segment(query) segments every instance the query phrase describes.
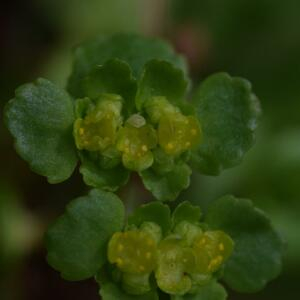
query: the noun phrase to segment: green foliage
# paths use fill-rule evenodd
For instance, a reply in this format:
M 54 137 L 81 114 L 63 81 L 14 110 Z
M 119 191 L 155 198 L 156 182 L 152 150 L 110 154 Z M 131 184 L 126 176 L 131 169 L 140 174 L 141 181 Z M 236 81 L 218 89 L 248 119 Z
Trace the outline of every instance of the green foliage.
M 142 38 L 136 35 L 117 34 L 111 37 L 99 37 L 78 47 L 74 53 L 73 71 L 69 79 L 68 90 L 74 99 L 66 92 L 45 79 L 40 79 L 35 83 L 22 86 L 16 90 L 16 96 L 8 103 L 5 113 L 6 123 L 15 140 L 17 150 L 35 172 L 47 177 L 50 183 L 61 182 L 71 176 L 79 157 L 80 171 L 86 184 L 95 188 L 86 196 L 75 199 L 67 207 L 66 211 L 49 229 L 46 236 L 49 264 L 68 280 L 82 280 L 95 276 L 101 287 L 100 294 L 104 300 L 130 299 L 158 300 L 157 289 L 169 294 L 172 300 L 225 300 L 227 296 L 223 287 L 215 281 L 221 278 L 233 289 L 243 292 L 256 292 L 280 273 L 283 243 L 266 216 L 248 201 L 227 196 L 214 202 L 203 221 L 200 207 L 192 205 L 186 201 L 179 204 L 171 214 L 170 207 L 158 201 L 139 206 L 124 224 L 125 216 L 124 206 L 118 197 L 111 193 L 127 183 L 132 170 L 139 173 L 145 187 L 160 201 L 173 201 L 190 183 L 191 165 L 204 174 L 217 175 L 224 169 L 237 165 L 254 143 L 256 126 L 260 111 L 259 103 L 248 81 L 221 73 L 213 75 L 204 81 L 196 90 L 191 103 L 185 102 L 188 82 L 184 60 L 174 52 L 169 45 L 159 40 Z
M 105 62 L 102 66 L 97 66 L 93 69 L 90 72 L 87 76 L 83 78 L 80 84 L 82 87 L 83 92 L 83 96 L 88 97 L 92 99 L 97 99 L 102 93 L 116 94 L 121 96 L 126 104 L 124 108 L 128 114 L 132 113 L 135 107 L 135 96 L 137 88 L 137 82 L 133 77 L 131 69 L 129 65 L 125 62 L 118 59 L 112 59 Z
M 184 98 L 186 91 L 188 83 L 181 69 L 179 69 L 174 66 L 169 62 L 161 60 L 152 60 L 146 64 L 141 78 L 140 80 L 136 98 L 136 105 L 138 109 L 141 109 L 146 102 L 157 96 L 163 96 L 167 98 L 171 103 L 176 104 L 180 103 Z
M 81 161 L 80 172 L 82 174 L 84 182 L 89 186 L 101 188 L 108 191 L 116 191 L 119 187 L 124 185 L 128 182 L 129 178 L 129 171 L 125 169 L 121 164 L 115 167 L 107 169 L 108 168 L 102 168 L 99 162 L 96 161 L 89 157 L 88 153 L 85 152 L 80 154 Z
M 172 295 L 171 300 L 223 300 L 227 299 L 227 295 L 226 291 L 222 285 L 214 281 L 209 284 L 201 287 L 198 290 L 195 294 L 190 294 L 183 296 L 173 296 Z
M 158 40 L 145 39 L 134 35 L 119 34 L 108 38 L 101 37 L 78 47 L 75 51 L 74 68 L 69 83 L 69 88 L 76 101 L 72 101 L 66 92 L 47 81 L 40 79 L 36 85 L 29 84 L 18 89 L 15 97 L 8 106 L 6 117 L 8 126 L 16 140 L 17 150 L 36 172 L 48 177 L 49 182 L 55 183 L 68 179 L 75 167 L 77 158 L 71 134 L 72 126 L 75 143 L 81 163 L 80 169 L 85 183 L 90 186 L 110 191 L 115 191 L 128 182 L 129 170 L 138 172 L 146 188 L 160 201 L 173 201 L 190 183 L 191 170 L 189 161 L 202 172 L 206 174 L 218 174 L 221 170 L 238 164 L 254 142 L 254 131 L 260 107 L 248 81 L 222 73 L 211 76 L 198 88 L 191 105 L 184 101 L 188 83 L 182 58 L 176 55 L 168 45 Z
M 141 226 L 143 222 L 153 222 L 157 224 L 161 227 L 162 231 L 164 234 L 168 233 L 171 228 L 171 215 L 169 207 L 159 202 L 151 202 L 151 203 L 143 205 L 136 209 L 134 213 L 128 218 L 128 224 L 131 225 Z
M 202 215 L 200 207 L 195 206 L 190 204 L 188 201 L 184 201 L 177 206 L 172 215 L 172 222 L 173 226 L 175 226 L 179 224 L 179 223 L 183 221 L 187 221 L 190 223 L 195 223 L 199 222 Z
M 82 280 L 93 276 L 107 260 L 106 255 L 107 244 L 113 233 L 122 229 L 124 220 L 124 208 L 122 203 L 118 197 L 111 193 L 101 191 L 94 189 L 86 196 L 75 199 L 68 205 L 65 213 L 49 228 L 46 238 L 46 244 L 48 252 L 47 260 L 52 267 L 60 272 L 62 277 L 68 280 Z
M 10 101 L 6 106 L 5 115 L 6 123 L 8 128 L 15 139 L 15 146 L 17 151 L 22 158 L 27 161 L 34 172 L 47 177 L 50 183 L 57 183 L 68 179 L 72 173 L 77 163 L 77 159 L 74 141 L 72 138 L 72 129 L 74 117 L 72 100 L 66 92 L 47 80 L 43 79 L 39 79 L 34 83 L 26 84 L 18 88 L 15 93 L 15 98 Z
M 102 285 L 100 291 L 100 296 L 101 294 L 103 300 L 121 300 L 119 299 L 126 300 L 157 300 L 159 299 L 157 294 L 155 291 L 151 291 L 143 295 L 131 295 L 127 294 L 117 285 L 110 282 Z
M 257 125 L 257 120 L 260 113 L 260 108 L 258 100 L 251 90 L 251 84 L 246 80 L 239 78 L 234 78 L 225 73 L 220 73 L 211 76 L 203 82 L 195 93 L 193 98 L 193 102 L 196 106 L 199 119 L 202 126 L 203 136 L 203 141 L 196 152 L 193 157 L 193 162 L 202 173 L 213 175 L 217 175 L 224 169 L 235 166 L 241 162 L 245 154 L 253 145 L 255 138 L 254 132 Z
M 190 180 L 190 176 L 192 172 L 190 168 L 187 164 L 183 163 L 178 163 L 171 171 L 161 174 L 157 173 L 154 169 L 148 169 L 140 173 L 140 175 L 146 188 L 151 191 L 154 196 L 158 199 L 162 201 L 167 201 L 174 200 L 178 196 L 181 191 L 189 186 Z
M 95 66 L 104 64 L 108 60 L 116 58 L 123 61 L 127 62 L 131 68 L 134 77 L 137 78 L 141 75 L 144 65 L 149 61 L 153 59 L 165 60 L 186 71 L 186 66 L 183 58 L 174 53 L 173 49 L 166 43 L 158 39 L 154 39 L 144 38 L 134 34 L 117 34 L 110 37 L 101 36 L 76 48 L 74 52 L 74 59 L 73 70 L 69 80 L 68 87 L 69 92 L 75 97 L 84 97 L 83 92 L 80 87 L 79 82 L 90 73 Z
M 278 276 L 280 272 L 283 246 L 283 242 L 278 234 L 271 225 L 270 221 L 263 212 L 253 206 L 252 202 L 248 200 L 234 198 L 233 196 L 226 196 L 216 201 L 210 209 L 206 217 L 206 221 L 211 228 L 222 230 L 230 235 L 235 243 L 234 251 L 231 257 L 225 266 L 224 275 L 224 279 L 231 288 L 241 292 L 255 292 L 263 288 L 271 280 Z

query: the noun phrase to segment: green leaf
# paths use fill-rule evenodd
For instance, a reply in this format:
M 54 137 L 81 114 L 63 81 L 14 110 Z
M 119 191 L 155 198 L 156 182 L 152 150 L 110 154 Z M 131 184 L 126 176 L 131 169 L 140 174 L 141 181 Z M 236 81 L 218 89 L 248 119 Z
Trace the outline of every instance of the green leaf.
M 234 241 L 235 245 L 233 253 L 226 264 L 224 272 L 224 279 L 231 288 L 240 292 L 255 292 L 262 289 L 271 280 L 278 276 L 281 270 L 283 244 L 281 238 L 271 225 L 270 221 L 261 210 L 255 208 L 250 200 L 238 199 L 232 196 L 224 196 L 215 202 L 209 210 L 206 219 L 206 221 L 212 229 L 220 229 L 227 233 Z
M 197 151 L 193 154 L 193 164 L 203 173 L 210 175 L 217 175 L 224 169 L 235 166 L 241 162 L 246 152 L 253 146 L 255 139 L 255 130 L 260 112 L 260 108 L 258 100 L 251 90 L 251 84 L 244 79 L 236 77 L 231 77 L 225 73 L 219 73 L 211 76 L 202 83 L 196 92 L 193 98 L 193 102 L 197 108 L 198 117 L 202 127 L 203 135 L 203 140 Z
M 102 285 L 101 284 L 100 294 L 103 300 L 153 300 L 157 300 L 159 299 L 156 291 L 151 291 L 143 295 L 136 295 L 138 296 L 126 294 L 122 289 L 115 284 L 110 282 L 109 282 Z
M 184 296 L 172 296 L 171 299 L 174 300 L 223 300 L 227 299 L 227 295 L 226 291 L 222 285 L 214 281 L 209 284 L 201 287 L 198 289 L 197 293 L 193 294 L 189 294 Z
M 74 111 L 72 100 L 66 92 L 47 80 L 43 79 L 39 79 L 34 83 L 30 83 L 20 86 L 15 92 L 15 98 L 9 101 L 5 110 L 5 120 L 9 130 L 15 139 L 15 146 L 17 151 L 22 158 L 27 161 L 34 172 L 46 177 L 50 183 L 56 183 L 61 182 L 70 177 L 73 172 L 77 162 L 77 158 L 76 151 L 72 134 L 72 130 L 74 119 Z
M 124 105 L 126 110 L 131 114 L 135 107 L 135 97 L 137 88 L 137 84 L 135 79 L 133 78 L 130 67 L 127 63 L 122 61 L 118 59 L 111 59 L 103 65 L 95 67 L 82 81 L 82 86 L 83 92 L 81 96 L 84 97 L 88 97 L 92 99 L 98 98 L 100 94 L 104 93 L 117 94 L 121 96 L 125 101 Z
M 80 152 L 81 165 L 79 170 L 83 177 L 83 181 L 89 186 L 90 186 L 113 192 L 117 190 L 128 182 L 129 178 L 129 171 L 120 164 L 110 169 L 101 168 L 99 162 L 95 161 L 88 157 L 87 153 Z
M 139 84 L 136 99 L 136 105 L 139 110 L 141 110 L 144 103 L 156 96 L 164 96 L 170 103 L 175 104 L 180 103 L 185 95 L 188 83 L 182 70 L 177 68 L 169 62 L 165 61 L 157 60 L 152 60 L 146 64 L 141 78 Z
M 175 209 L 172 215 L 172 222 L 174 227 L 182 221 L 187 221 L 191 223 L 196 223 L 200 221 L 201 215 L 201 211 L 200 207 L 193 205 L 189 202 L 187 201 L 183 201 L 185 202 L 180 203 Z
M 133 215 L 129 216 L 128 220 L 128 224 L 130 225 L 134 225 L 139 226 L 144 222 L 153 222 L 157 224 L 161 227 L 163 234 L 166 234 L 171 228 L 171 213 L 169 207 L 159 202 L 152 202 L 148 204 L 146 204 L 141 206 L 136 209 Z
M 93 276 L 107 260 L 107 244 L 114 232 L 122 230 L 124 219 L 124 206 L 120 199 L 114 194 L 94 189 L 86 196 L 81 197 L 74 200 L 68 205 L 66 211 L 49 229 L 46 236 L 46 245 L 48 252 L 47 258 L 50 265 L 59 272 L 64 279 L 76 281 L 86 279 Z
M 189 186 L 190 182 L 191 169 L 187 164 L 183 163 L 177 163 L 177 164 L 172 171 L 164 173 L 165 174 L 158 173 L 151 168 L 141 172 L 140 171 L 140 175 L 143 181 L 144 185 L 158 200 L 163 201 L 171 201 L 177 198 L 180 192 L 185 189 Z
M 82 91 L 80 86 L 78 83 L 92 71 L 97 65 L 101 65 L 113 58 L 117 58 L 128 63 L 132 70 L 134 78 L 138 78 L 141 74 L 145 63 L 153 59 L 157 59 L 169 61 L 177 67 L 184 70 L 186 73 L 186 65 L 184 59 L 179 55 L 175 54 L 173 50 L 168 43 L 158 39 L 141 37 L 141 36 L 134 34 L 117 34 L 109 37 L 99 36 L 93 40 L 85 43 L 75 49 L 74 56 L 73 71 L 69 79 L 68 88 L 71 94 L 77 97 L 81 97 Z

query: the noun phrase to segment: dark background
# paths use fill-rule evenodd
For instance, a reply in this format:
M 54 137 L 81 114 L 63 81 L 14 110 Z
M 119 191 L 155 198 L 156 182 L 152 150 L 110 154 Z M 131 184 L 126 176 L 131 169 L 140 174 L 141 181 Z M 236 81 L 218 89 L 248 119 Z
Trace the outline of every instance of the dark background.
M 64 87 L 71 67 L 71 50 L 74 45 L 97 34 L 108 34 L 120 31 L 131 31 L 167 39 L 188 58 L 191 74 L 195 85 L 211 73 L 217 71 L 228 71 L 231 75 L 249 78 L 261 101 L 264 114 L 260 124 L 256 146 L 252 149 L 241 166 L 225 172 L 217 178 L 193 174 L 191 187 L 180 198 L 200 204 L 204 209 L 216 198 L 229 192 L 241 197 L 250 198 L 270 215 L 274 224 L 286 239 L 288 246 L 285 255 L 282 275 L 263 291 L 252 295 L 237 295 L 229 290 L 229 300 L 255 299 L 260 300 L 295 299 L 299 298 L 300 262 L 300 0 L 294 0 L 126 0 L 2 0 L 0 4 L 0 107 L 1 111 L 0 138 L 0 300 L 79 299 L 98 299 L 96 284 L 92 281 L 73 283 L 64 281 L 46 264 L 43 243 L 43 234 L 48 224 L 64 211 L 64 206 L 73 198 L 86 192 L 78 173 L 65 183 L 50 186 L 45 179 L 32 173 L 25 162 L 18 157 L 13 148 L 13 142 L 3 124 L 3 108 L 6 102 L 14 96 L 14 89 L 22 83 L 31 81 L 38 77 L 45 77 Z M 133 176 L 130 186 L 120 192 L 127 202 L 147 200 L 149 196 L 142 188 L 138 180 Z

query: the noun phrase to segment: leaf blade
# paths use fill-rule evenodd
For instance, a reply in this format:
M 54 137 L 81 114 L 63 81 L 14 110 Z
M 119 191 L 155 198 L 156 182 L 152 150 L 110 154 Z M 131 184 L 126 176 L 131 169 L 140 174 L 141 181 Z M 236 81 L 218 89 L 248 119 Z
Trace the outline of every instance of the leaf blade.
M 47 259 L 49 264 L 55 269 L 60 272 L 63 279 L 74 281 L 86 279 L 96 274 L 96 273 L 106 261 L 106 250 L 109 239 L 113 233 L 122 229 L 124 220 L 124 207 L 120 199 L 114 194 L 94 189 L 86 196 L 80 197 L 74 200 L 67 206 L 66 211 L 48 230 L 46 236 L 46 247 L 48 251 Z
M 197 114 L 202 127 L 203 135 L 203 142 L 195 152 L 192 158 L 193 163 L 202 173 L 210 175 L 217 175 L 224 169 L 233 167 L 241 162 L 245 154 L 253 145 L 255 141 L 255 130 L 257 126 L 257 121 L 260 114 L 260 108 L 258 100 L 252 92 L 250 83 L 244 79 L 236 77 L 231 77 L 225 73 L 218 73 L 211 76 L 204 81 L 197 90 L 193 98 L 193 102 L 197 107 Z
M 281 270 L 283 243 L 280 237 L 273 227 L 269 220 L 262 211 L 254 207 L 250 200 L 238 199 L 232 196 L 224 196 L 216 201 L 209 210 L 205 221 L 214 229 L 220 229 L 229 234 L 234 241 L 235 247 L 232 255 L 229 259 L 225 266 L 224 275 L 224 279 L 229 286 L 233 289 L 240 292 L 256 292 L 260 290 L 271 280 L 278 276 Z
M 5 110 L 5 120 L 8 128 L 15 140 L 15 146 L 17 151 L 22 158 L 27 161 L 34 172 L 46 177 L 50 183 L 57 183 L 65 180 L 70 177 L 74 170 L 77 162 L 77 156 L 74 142 L 72 134 L 72 129 L 74 120 L 73 103 L 71 99 L 67 93 L 49 81 L 41 78 L 34 83 L 30 83 L 20 86 L 15 93 L 15 98 L 8 103 Z

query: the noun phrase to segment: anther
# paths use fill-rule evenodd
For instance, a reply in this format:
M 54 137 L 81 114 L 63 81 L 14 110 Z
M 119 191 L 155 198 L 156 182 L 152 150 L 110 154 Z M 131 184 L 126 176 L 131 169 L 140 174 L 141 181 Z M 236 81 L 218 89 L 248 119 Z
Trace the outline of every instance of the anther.
M 223 243 L 220 243 L 219 245 L 219 249 L 220 251 L 224 251 L 224 247 Z

